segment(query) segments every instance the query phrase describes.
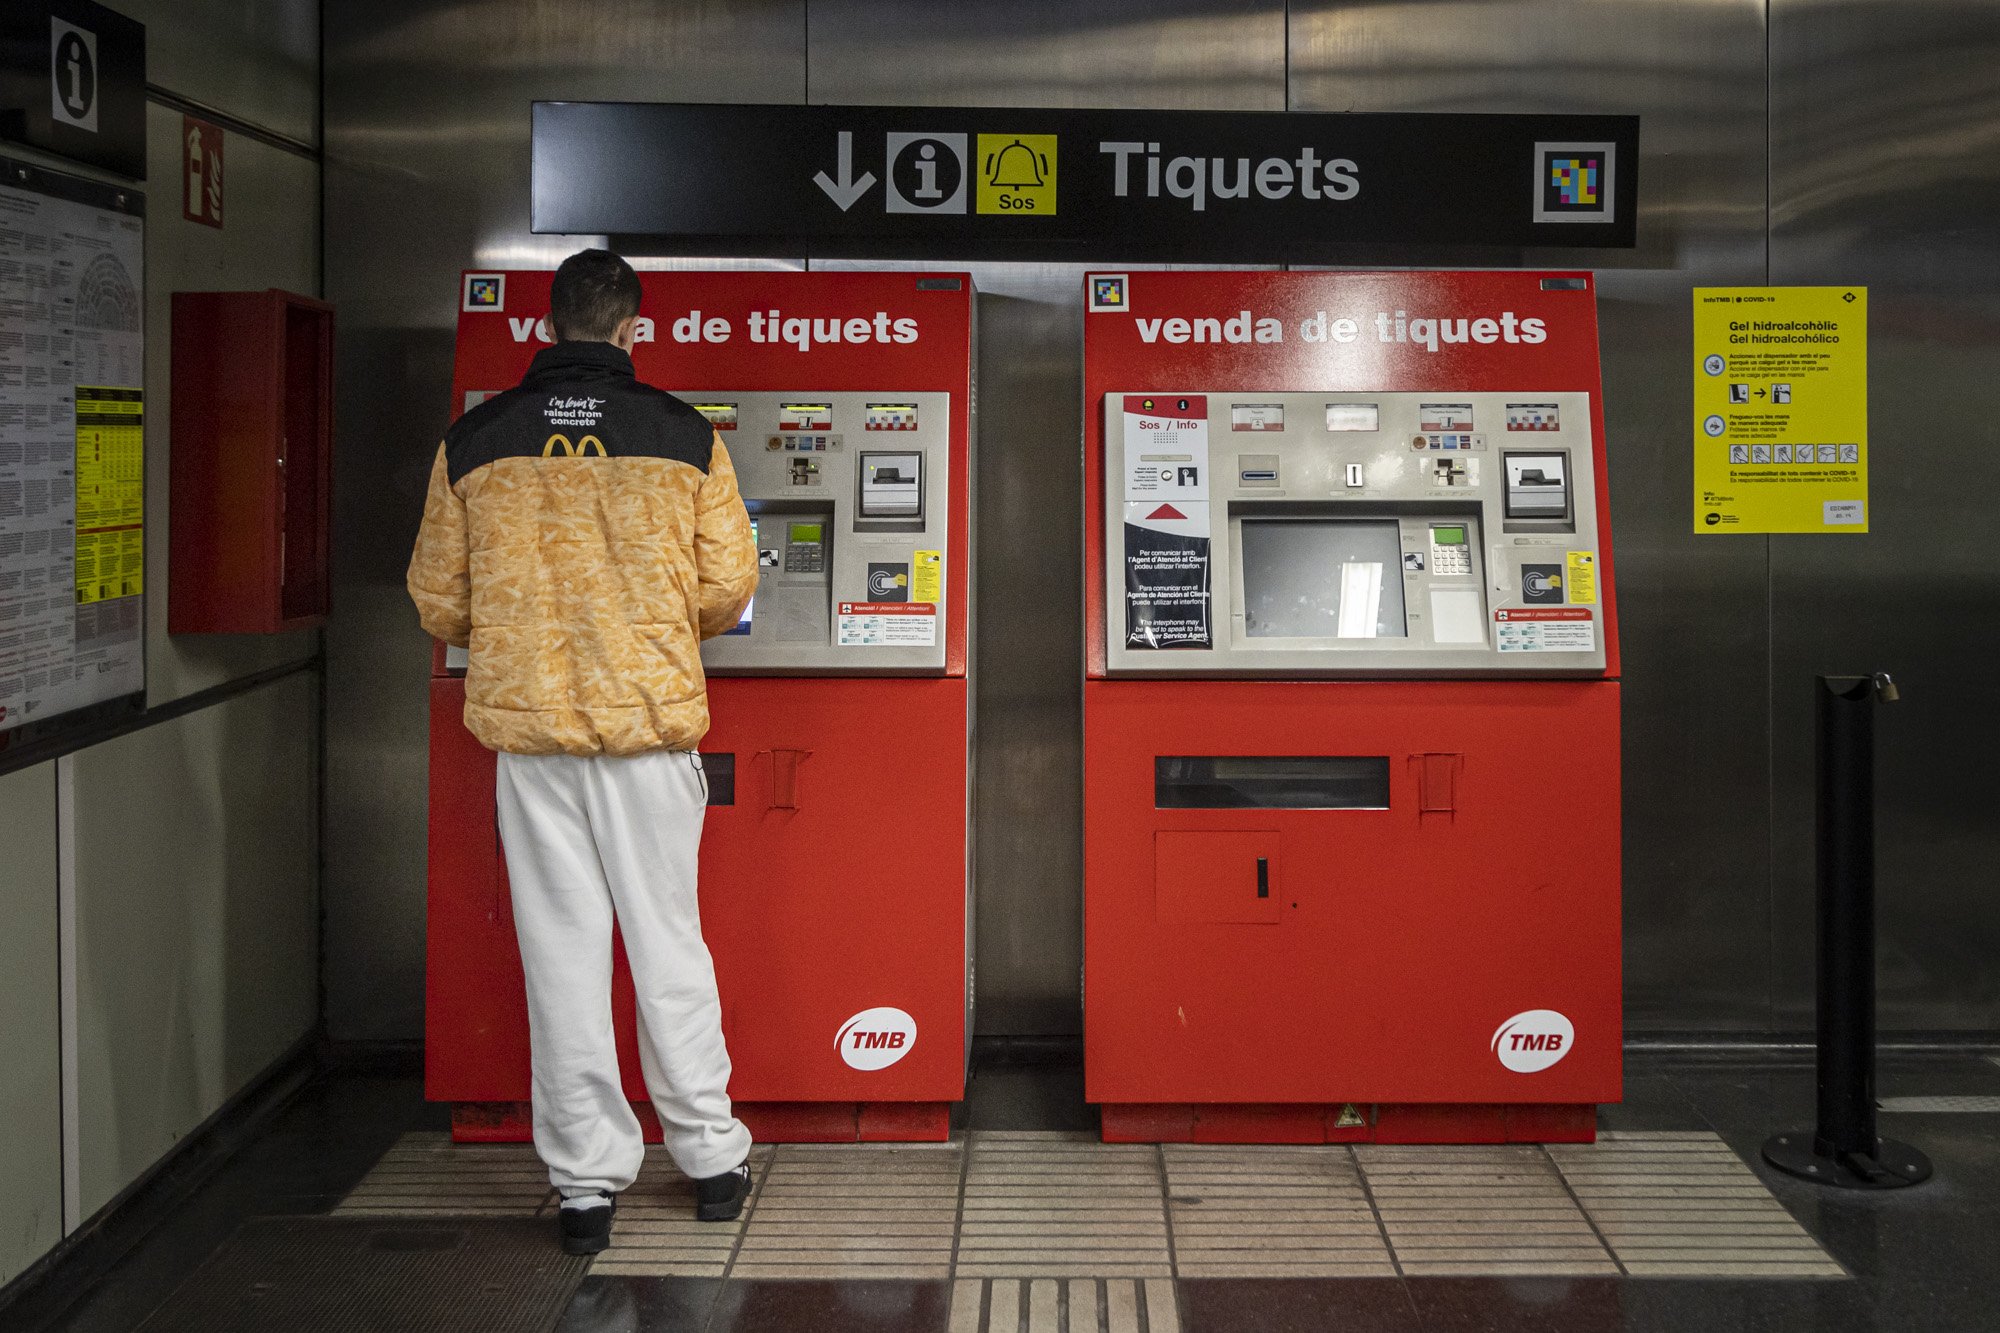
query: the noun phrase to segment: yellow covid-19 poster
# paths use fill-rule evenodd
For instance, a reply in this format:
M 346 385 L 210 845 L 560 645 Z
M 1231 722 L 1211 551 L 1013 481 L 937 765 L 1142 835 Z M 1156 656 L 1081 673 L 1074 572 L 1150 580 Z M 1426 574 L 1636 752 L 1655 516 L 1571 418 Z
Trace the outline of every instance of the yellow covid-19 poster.
M 1867 290 L 1859 287 L 1695 288 L 1693 295 L 1693 358 L 1694 531 L 1698 533 L 1866 533 L 1868 528 Z

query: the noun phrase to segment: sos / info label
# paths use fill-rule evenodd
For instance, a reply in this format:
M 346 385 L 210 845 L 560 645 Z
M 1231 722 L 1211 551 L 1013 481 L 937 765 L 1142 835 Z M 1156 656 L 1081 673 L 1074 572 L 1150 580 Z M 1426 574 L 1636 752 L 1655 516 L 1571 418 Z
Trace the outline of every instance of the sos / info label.
M 1866 533 L 1868 526 L 1867 291 L 1862 287 L 1695 288 L 1693 368 L 1694 530 L 1698 533 Z

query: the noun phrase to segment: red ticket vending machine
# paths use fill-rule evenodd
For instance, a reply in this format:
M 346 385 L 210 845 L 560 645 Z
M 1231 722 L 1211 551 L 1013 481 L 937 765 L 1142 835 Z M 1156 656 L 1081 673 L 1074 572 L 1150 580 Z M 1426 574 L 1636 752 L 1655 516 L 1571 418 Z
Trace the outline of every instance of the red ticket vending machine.
M 1146 273 L 1089 275 L 1085 324 L 1086 461 L 1085 914 L 1086 1090 L 1111 1141 L 1462 1142 L 1590 1140 L 1598 1104 L 1621 1097 L 1619 685 L 1594 291 L 1587 273 Z
M 964 274 L 647 272 L 635 362 L 639 378 L 677 394 L 707 415 L 729 450 L 758 539 L 761 587 L 739 627 L 704 644 L 713 723 L 702 750 L 712 792 L 701 852 L 701 914 L 718 975 L 738 1113 L 762 1141 L 942 1140 L 964 1083 L 969 1024 L 968 811 L 972 284 Z M 462 665 L 440 651 L 432 692 L 426 1083 L 429 1099 L 452 1103 L 458 1139 L 527 1139 L 530 1082 L 525 997 L 494 808 L 494 759 L 464 730 Z M 514 385 L 544 344 L 549 272 L 465 273 L 452 395 L 456 412 Z M 619 958 L 614 1001 L 627 1093 L 646 1100 L 633 1035 L 630 978 Z

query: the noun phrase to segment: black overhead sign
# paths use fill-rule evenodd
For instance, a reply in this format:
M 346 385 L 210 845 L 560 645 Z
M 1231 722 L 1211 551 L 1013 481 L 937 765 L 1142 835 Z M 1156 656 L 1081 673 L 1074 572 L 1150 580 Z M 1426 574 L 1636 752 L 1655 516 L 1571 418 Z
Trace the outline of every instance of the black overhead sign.
M 1140 260 L 1266 263 L 1338 261 L 1362 247 L 1631 247 L 1635 242 L 1639 120 L 1628 116 L 1266 113 L 538 102 L 533 107 L 532 226 L 537 233 L 609 234 L 629 249 L 664 255 L 1105 261 Z
M 146 177 L 145 103 L 146 78 L 144 25 L 89 0 L 0 0 L 0 137 L 141 181 Z

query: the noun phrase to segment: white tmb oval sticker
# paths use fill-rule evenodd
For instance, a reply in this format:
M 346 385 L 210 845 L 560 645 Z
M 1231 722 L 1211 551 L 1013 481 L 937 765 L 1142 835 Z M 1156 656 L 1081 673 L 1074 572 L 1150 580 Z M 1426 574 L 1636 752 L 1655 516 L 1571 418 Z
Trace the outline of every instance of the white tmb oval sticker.
M 865 1071 L 879 1070 L 894 1064 L 909 1054 L 915 1043 L 917 1032 L 915 1020 L 907 1012 L 895 1007 L 884 1006 L 867 1009 L 850 1018 L 840 1029 L 837 1038 L 837 1048 L 842 1059 L 852 1068 Z
M 1503 1066 L 1516 1073 L 1535 1073 L 1551 1067 L 1566 1056 L 1574 1042 L 1574 1029 L 1570 1020 L 1558 1011 L 1538 1009 L 1520 1013 L 1502 1023 L 1495 1032 L 1490 1044 Z

